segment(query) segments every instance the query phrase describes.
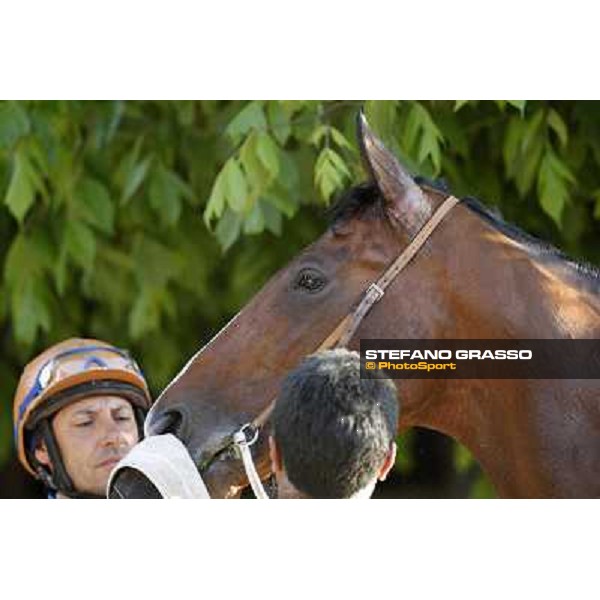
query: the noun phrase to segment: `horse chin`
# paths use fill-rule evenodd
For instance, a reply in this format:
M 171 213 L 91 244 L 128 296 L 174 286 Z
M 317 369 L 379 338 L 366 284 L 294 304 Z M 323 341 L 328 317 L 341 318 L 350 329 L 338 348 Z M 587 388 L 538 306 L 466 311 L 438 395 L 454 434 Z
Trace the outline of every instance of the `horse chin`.
M 212 499 L 235 499 L 239 497 L 247 482 L 244 473 L 240 470 L 239 463 L 225 460 L 217 460 L 207 469 L 201 473 L 202 478 L 208 489 L 210 495 Z
M 212 462 L 209 467 L 201 472 L 201 476 L 210 493 L 211 498 L 216 499 L 234 499 L 239 498 L 243 490 L 249 486 L 249 482 L 242 463 L 241 459 L 233 457 L 229 454 L 225 454 Z M 272 475 L 270 460 L 267 453 L 259 452 L 255 458 L 255 467 L 259 476 L 263 482 Z M 257 449 L 264 449 L 259 442 Z

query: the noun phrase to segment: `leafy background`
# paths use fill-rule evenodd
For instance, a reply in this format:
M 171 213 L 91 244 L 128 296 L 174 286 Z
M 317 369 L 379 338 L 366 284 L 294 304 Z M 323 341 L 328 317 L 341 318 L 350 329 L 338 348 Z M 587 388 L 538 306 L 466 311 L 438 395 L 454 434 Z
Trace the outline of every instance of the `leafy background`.
M 0 102 L 0 126 L 0 495 L 9 497 L 38 496 L 41 491 L 19 467 L 14 456 L 11 420 L 12 398 L 22 366 L 45 347 L 70 336 L 99 337 L 131 350 L 143 367 L 156 395 L 197 349 L 237 312 L 274 272 L 325 229 L 324 210 L 343 189 L 364 179 L 355 139 L 355 116 L 363 105 L 374 129 L 415 174 L 445 179 L 455 194 L 477 196 L 526 230 L 557 245 L 573 256 L 600 263 L 600 106 L 597 102 L 506 101 L 294 101 Z M 381 496 L 493 496 L 494 492 L 467 450 L 432 431 L 413 430 L 401 438 L 398 464 L 392 481 L 378 491 Z

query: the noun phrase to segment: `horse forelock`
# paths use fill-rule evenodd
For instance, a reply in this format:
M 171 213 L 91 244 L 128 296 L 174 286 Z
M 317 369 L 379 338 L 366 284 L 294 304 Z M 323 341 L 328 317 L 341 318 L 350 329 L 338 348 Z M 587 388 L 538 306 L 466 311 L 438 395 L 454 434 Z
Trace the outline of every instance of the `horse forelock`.
M 330 226 L 334 227 L 353 218 L 358 218 L 367 214 L 373 214 L 378 217 L 385 218 L 384 201 L 382 196 L 377 186 L 374 182 L 365 182 L 347 190 L 344 194 L 339 197 L 336 201 L 329 209 L 327 214 Z

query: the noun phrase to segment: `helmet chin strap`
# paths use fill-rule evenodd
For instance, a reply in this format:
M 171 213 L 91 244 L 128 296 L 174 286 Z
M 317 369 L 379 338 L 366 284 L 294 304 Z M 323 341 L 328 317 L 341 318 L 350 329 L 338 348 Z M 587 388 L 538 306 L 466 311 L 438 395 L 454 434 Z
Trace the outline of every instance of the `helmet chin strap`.
M 85 499 L 98 499 L 103 497 L 101 496 L 85 492 L 80 492 L 76 490 L 71 478 L 66 470 L 59 447 L 53 432 L 51 423 L 49 418 L 45 418 L 40 421 L 41 436 L 45 444 L 52 466 L 52 471 L 35 460 L 37 468 L 38 475 L 46 487 L 52 489 L 66 497 L 70 498 Z

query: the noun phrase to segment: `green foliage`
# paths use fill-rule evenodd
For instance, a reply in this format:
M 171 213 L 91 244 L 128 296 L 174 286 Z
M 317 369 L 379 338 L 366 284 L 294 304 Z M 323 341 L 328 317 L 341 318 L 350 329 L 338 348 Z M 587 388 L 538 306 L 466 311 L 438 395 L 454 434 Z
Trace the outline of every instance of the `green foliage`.
M 13 168 L 12 173 L 4 201 L 9 210 L 19 223 L 22 223 L 27 213 L 35 201 L 36 193 L 42 189 L 41 182 L 29 157 L 24 148 L 20 148 L 15 153 L 13 161 Z
M 433 168 L 433 175 L 438 177 L 441 167 L 441 143 L 443 136 L 433 120 L 429 112 L 422 103 L 414 102 L 409 108 L 404 127 L 405 127 L 404 146 L 409 155 L 417 157 L 419 163 L 424 164 L 428 160 Z
M 30 125 L 28 117 L 26 112 L 22 105 L 16 102 L 3 102 L 0 106 L 0 149 L 9 148 L 14 144 L 22 137 L 28 133 Z
M 458 475 L 464 477 L 470 477 L 472 481 L 470 497 L 479 499 L 496 497 L 496 492 L 488 479 L 484 474 L 468 449 L 458 442 L 455 442 L 453 446 L 454 454 L 453 458 L 455 470 Z
M 355 119 L 361 102 L 281 101 L 220 102 L 0 102 L 0 258 L 3 269 L 0 281 L 0 325 L 3 331 L 0 388 L 5 398 L 0 415 L 2 432 L 10 421 L 10 402 L 21 365 L 46 346 L 69 336 L 96 336 L 130 348 L 146 369 L 155 393 L 171 379 L 188 357 L 243 305 L 267 278 L 323 230 L 322 209 L 347 187 L 364 179 L 355 137 Z M 574 255 L 600 263 L 600 104 L 589 102 L 506 101 L 368 101 L 363 105 L 372 126 L 415 174 L 446 179 L 455 194 L 470 194 L 502 209 L 507 218 Z M 458 449 L 457 473 L 469 471 L 473 460 Z M 6 434 L 0 443 L 0 460 L 8 455 Z M 401 461 L 403 470 L 411 466 L 410 449 Z M 485 493 L 485 484 L 479 485 L 477 495 Z

